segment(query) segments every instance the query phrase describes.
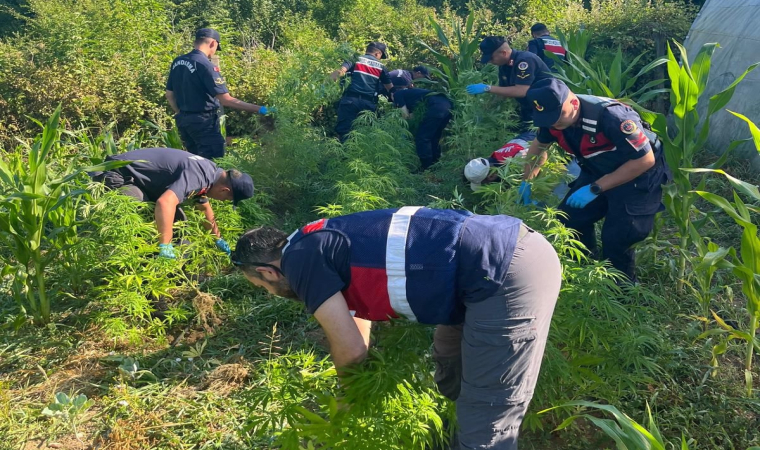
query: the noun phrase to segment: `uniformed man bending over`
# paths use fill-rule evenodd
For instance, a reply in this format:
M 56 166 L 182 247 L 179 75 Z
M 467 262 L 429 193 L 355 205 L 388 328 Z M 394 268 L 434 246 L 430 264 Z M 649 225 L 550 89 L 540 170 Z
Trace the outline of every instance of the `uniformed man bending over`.
M 545 55 L 545 51 L 551 52 L 562 60 L 566 58 L 567 51 L 562 45 L 560 41 L 551 36 L 547 27 L 541 23 L 536 23 L 531 28 L 531 33 L 533 38 L 528 44 L 528 51 L 535 54 L 541 58 L 550 70 L 554 71 L 554 67 L 555 61 L 551 58 Z
M 424 171 L 437 162 L 441 155 L 440 141 L 444 130 L 452 117 L 451 111 L 454 105 L 444 94 L 420 88 L 407 88 L 411 85 L 406 78 L 397 77 L 392 79 L 396 91 L 393 96 L 395 106 L 402 109 L 404 116 L 408 117 L 416 111 L 424 114 L 415 134 L 416 151 L 421 163 L 420 170 Z
M 166 97 L 175 114 L 175 120 L 184 146 L 191 153 L 211 159 L 225 156 L 225 141 L 221 133 L 219 118 L 220 105 L 234 109 L 262 114 L 266 114 L 271 111 L 266 107 L 244 102 L 230 95 L 219 68 L 213 65 L 209 58 L 221 50 L 219 33 L 214 29 L 204 28 L 198 30 L 195 35 L 194 50 L 177 58 L 172 62 L 166 86 Z
M 209 160 L 182 150 L 165 148 L 145 148 L 107 157 L 106 160 L 135 161 L 128 165 L 111 171 L 92 174 L 95 181 L 102 181 L 108 188 L 121 190 L 124 194 L 141 201 L 155 202 L 155 220 L 160 236 L 159 241 L 160 257 L 175 258 L 172 242 L 173 232 L 172 223 L 186 218 L 180 204 L 187 200 L 193 199 L 196 208 L 204 213 L 206 219 L 204 226 L 217 237 L 216 246 L 221 250 L 230 253 L 229 245 L 221 236 L 215 220 L 214 214 L 208 199 L 232 201 L 234 205 L 253 196 L 254 186 L 250 176 L 237 170 L 223 170 Z
M 461 449 L 516 450 L 519 427 L 534 391 L 561 281 L 561 267 L 555 250 L 543 236 L 527 227 L 518 219 L 507 216 L 481 216 L 465 211 L 437 210 L 420 207 L 403 207 L 399 209 L 376 210 L 316 221 L 289 235 L 277 229 L 267 227 L 250 230 L 239 239 L 231 260 L 250 282 L 280 296 L 300 300 L 321 325 L 329 341 L 331 355 L 340 375 L 345 367 L 361 362 L 367 355 L 372 321 L 384 321 L 401 317 L 424 324 L 437 325 L 433 348 L 437 367 L 435 378 L 441 392 L 456 401 Z
M 604 218 L 602 230 L 602 257 L 635 282 L 635 253 L 631 246 L 645 239 L 652 230 L 656 213 L 662 210 L 662 185 L 668 181 L 670 174 L 665 163 L 661 143 L 636 112 L 629 107 L 612 99 L 572 93 L 561 80 L 551 79 L 536 83 L 528 92 L 527 98 L 534 107 L 534 122 L 539 128 L 536 138 L 531 144 L 527 157 L 538 156 L 538 163 L 529 161 L 525 166 L 524 179 L 529 180 L 536 176 L 539 167 L 546 159 L 545 149 L 553 142 L 576 157 L 581 169 L 580 175 L 571 185 L 559 208 L 567 214 L 565 225 L 579 232 L 579 240 L 594 254 L 597 248 L 594 224 Z M 532 203 L 530 184 L 524 180 L 520 187 L 521 199 L 525 204 Z
M 335 130 L 341 142 L 345 141 L 352 127 L 353 121 L 364 111 L 376 111 L 378 98 L 378 94 L 382 92 L 383 87 L 388 93 L 393 88 L 388 71 L 379 60 L 387 58 L 387 46 L 380 42 L 371 42 L 366 49 L 366 53 L 353 63 L 347 61 L 338 69 L 331 74 L 332 79 L 336 81 L 346 73 L 350 73 L 350 84 L 344 92 L 339 104 L 337 112 L 337 122 Z
M 498 36 L 488 36 L 481 42 L 480 47 L 482 53 L 481 64 L 489 63 L 499 66 L 499 78 L 498 87 L 480 83 L 467 86 L 467 92 L 474 95 L 486 93 L 490 93 L 506 97 L 516 98 L 520 106 L 520 131 L 526 131 L 530 128 L 533 113 L 531 105 L 525 100 L 525 96 L 530 86 L 540 80 L 553 77 L 548 67 L 537 55 L 529 52 L 512 50 L 505 38 Z

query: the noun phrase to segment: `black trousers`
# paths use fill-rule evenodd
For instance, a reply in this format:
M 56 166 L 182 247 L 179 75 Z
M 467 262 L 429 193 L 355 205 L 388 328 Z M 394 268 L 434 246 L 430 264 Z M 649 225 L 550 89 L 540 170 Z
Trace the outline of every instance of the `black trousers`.
M 567 218 L 561 219 L 564 224 L 578 232 L 580 241 L 584 244 L 592 255 L 599 256 L 594 224 L 604 218 L 601 237 L 602 241 L 601 257 L 610 261 L 613 267 L 624 273 L 631 281 L 635 281 L 635 253 L 632 246 L 646 238 L 652 230 L 656 213 L 661 210 L 662 190 L 662 175 L 657 171 L 653 174 L 646 173 L 634 180 L 603 193 L 583 208 L 575 208 L 568 206 L 566 202 L 570 195 L 582 187 L 594 182 L 598 178 L 582 169 L 580 176 L 571 184 L 571 188 L 558 208 L 567 214 Z
M 421 162 L 421 169 L 426 169 L 431 165 L 438 161 L 441 155 L 440 142 L 443 132 L 452 117 L 450 110 L 428 110 L 420 123 L 415 137 L 416 151 Z
M 220 158 L 224 156 L 225 152 L 225 140 L 221 132 L 219 117 L 216 112 L 196 113 L 181 113 L 175 115 L 175 121 L 183 144 L 188 152 L 209 159 Z
M 525 98 L 516 98 L 519 105 L 520 124 L 519 131 L 528 131 L 532 127 L 533 123 L 533 108 L 530 102 Z
M 344 96 L 339 103 L 337 111 L 337 122 L 335 130 L 339 137 L 341 143 L 345 142 L 350 131 L 351 131 L 353 122 L 363 111 L 376 111 L 377 103 L 368 99 L 349 96 Z

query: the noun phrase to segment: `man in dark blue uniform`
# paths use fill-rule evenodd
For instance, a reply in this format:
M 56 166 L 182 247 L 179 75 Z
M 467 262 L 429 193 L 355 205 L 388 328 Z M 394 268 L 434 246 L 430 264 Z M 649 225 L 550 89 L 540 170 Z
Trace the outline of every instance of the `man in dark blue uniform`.
M 218 110 L 220 105 L 234 109 L 262 114 L 266 114 L 270 111 L 264 106 L 260 106 L 245 102 L 231 96 L 218 67 L 213 65 L 209 58 L 221 49 L 219 33 L 214 29 L 204 28 L 196 32 L 193 51 L 178 57 L 172 62 L 166 86 L 166 97 L 175 114 L 175 120 L 184 146 L 191 153 L 211 159 L 224 156 L 225 148 L 225 141 L 221 133 Z
M 371 211 L 315 221 L 290 234 L 268 227 L 250 230 L 239 239 L 231 259 L 250 282 L 280 296 L 300 300 L 321 325 L 330 343 L 330 352 L 339 374 L 347 367 L 366 359 L 372 322 L 398 318 L 437 326 L 434 339 L 435 378 L 441 393 L 456 401 L 461 449 L 516 450 L 519 427 L 532 398 L 561 281 L 561 267 L 555 250 L 545 238 L 510 216 L 477 216 L 466 211 L 438 210 L 416 207 Z
M 407 118 L 416 111 L 420 114 L 424 114 L 415 135 L 416 150 L 421 163 L 420 169 L 424 171 L 439 160 L 441 154 L 440 141 L 444 130 L 452 117 L 451 111 L 453 104 L 444 94 L 420 88 L 408 88 L 409 84 L 407 79 L 400 77 L 392 79 L 395 90 L 393 97 L 394 105 L 402 110 L 402 114 Z
M 160 256 L 174 259 L 175 255 L 172 243 L 173 232 L 172 225 L 175 221 L 185 220 L 186 216 L 180 206 L 185 200 L 193 200 L 196 208 L 204 213 L 206 220 L 204 226 L 217 237 L 216 246 L 221 250 L 230 253 L 229 245 L 221 236 L 215 220 L 214 214 L 208 199 L 232 201 L 234 205 L 253 196 L 254 186 L 250 176 L 237 170 L 223 170 L 209 160 L 182 150 L 165 148 L 145 148 L 107 157 L 106 160 L 135 161 L 123 167 L 105 172 L 91 174 L 96 181 L 102 181 L 109 189 L 118 189 L 123 193 L 140 201 L 155 202 L 155 221 L 160 235 L 159 242 Z
M 411 74 L 412 72 L 412 79 L 415 80 L 420 79 L 424 79 L 422 78 L 429 80 L 431 79 L 429 69 L 426 67 L 421 65 L 413 68 Z
M 536 176 L 540 166 L 546 159 L 545 151 L 552 142 L 557 142 L 559 146 L 576 157 L 581 169 L 580 176 L 570 185 L 570 189 L 560 205 L 560 209 L 567 214 L 565 225 L 579 232 L 579 239 L 593 255 L 597 249 L 595 223 L 605 218 L 602 230 L 602 257 L 609 260 L 613 266 L 635 281 L 635 253 L 631 246 L 645 239 L 652 230 L 656 213 L 662 210 L 662 185 L 668 182 L 670 174 L 664 161 L 662 146 L 657 137 L 631 108 L 612 99 L 573 94 L 561 80 L 551 79 L 536 83 L 528 92 L 527 98 L 534 107 L 534 122 L 539 128 L 537 136 L 530 146 L 523 179 L 529 180 Z M 530 184 L 525 180 L 520 187 L 521 201 L 530 204 Z
M 530 86 L 537 81 L 553 77 L 550 70 L 542 60 L 533 53 L 511 49 L 506 39 L 499 36 L 488 36 L 481 42 L 480 47 L 482 53 L 481 64 L 489 63 L 499 66 L 499 86 L 492 86 L 480 83 L 467 86 L 467 92 L 474 95 L 481 94 L 486 92 L 506 97 L 515 98 L 520 105 L 520 131 L 526 131 L 530 128 L 533 113 L 531 105 L 525 100 L 525 96 Z
M 533 38 L 528 44 L 528 51 L 535 54 L 541 58 L 550 70 L 554 71 L 554 60 L 546 55 L 544 51 L 549 51 L 555 55 L 561 60 L 565 60 L 567 51 L 562 45 L 560 41 L 551 36 L 547 27 L 541 23 L 536 23 L 531 28 L 531 33 Z
M 341 67 L 332 73 L 331 77 L 336 81 L 345 74 L 350 74 L 350 84 L 344 92 L 337 111 L 337 122 L 335 130 L 341 142 L 346 141 L 354 120 L 364 111 L 376 111 L 378 96 L 384 87 L 389 93 L 393 87 L 386 67 L 378 60 L 387 58 L 387 46 L 380 42 L 371 42 L 366 49 L 366 53 L 353 63 L 347 61 L 343 63 Z

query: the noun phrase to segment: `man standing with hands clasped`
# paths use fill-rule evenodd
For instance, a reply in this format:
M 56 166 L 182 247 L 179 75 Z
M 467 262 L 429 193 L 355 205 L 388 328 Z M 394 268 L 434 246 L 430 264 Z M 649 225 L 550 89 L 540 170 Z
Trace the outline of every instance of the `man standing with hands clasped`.
M 468 85 L 466 89 L 469 94 L 475 95 L 488 93 L 516 99 L 520 105 L 520 118 L 521 124 L 519 132 L 528 131 L 531 125 L 533 111 L 531 105 L 525 100 L 525 96 L 530 86 L 541 80 L 553 77 L 548 67 L 538 56 L 530 52 L 513 50 L 503 36 L 488 36 L 481 42 L 480 47 L 482 53 L 481 64 L 491 63 L 499 67 L 499 79 L 498 86 L 492 86 L 482 83 Z
M 661 203 L 663 184 L 668 182 L 670 173 L 665 163 L 661 143 L 636 112 L 629 107 L 613 99 L 572 93 L 562 81 L 555 79 L 539 81 L 528 91 L 527 98 L 534 108 L 534 122 L 539 128 L 536 138 L 531 144 L 520 190 L 520 201 L 524 204 L 532 203 L 529 180 L 537 175 L 540 165 L 547 161 L 545 151 L 553 141 L 566 151 L 576 156 L 581 172 L 558 208 L 568 215 L 563 220 L 566 226 L 577 231 L 580 240 L 593 255 L 597 250 L 595 223 L 605 218 L 602 230 L 602 257 L 635 282 L 635 251 L 630 247 L 646 238 L 652 230 L 656 213 L 664 209 Z
M 221 51 L 220 36 L 217 31 L 209 28 L 203 28 L 196 32 L 193 51 L 178 57 L 172 63 L 166 86 L 166 97 L 175 115 L 176 124 L 184 146 L 191 153 L 210 159 L 223 157 L 225 152 L 225 140 L 221 133 L 219 111 L 220 106 L 264 115 L 273 111 L 265 106 L 260 106 L 242 101 L 230 95 L 219 68 L 213 65 L 210 59 L 217 51 Z

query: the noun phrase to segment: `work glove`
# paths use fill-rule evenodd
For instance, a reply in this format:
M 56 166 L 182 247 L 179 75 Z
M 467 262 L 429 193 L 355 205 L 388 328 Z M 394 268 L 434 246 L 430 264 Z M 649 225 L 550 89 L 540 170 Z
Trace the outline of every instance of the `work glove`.
M 591 193 L 591 185 L 585 185 L 576 191 L 567 198 L 566 204 L 571 207 L 580 209 L 586 206 L 599 195 Z
M 262 115 L 266 115 L 270 113 L 274 113 L 276 111 L 274 107 L 267 108 L 266 106 L 261 106 L 258 112 L 258 113 Z
M 467 86 L 466 89 L 467 93 L 473 95 L 484 94 L 482 93 L 488 92 L 489 88 L 489 85 L 481 83 L 477 84 L 472 84 Z
M 527 181 L 523 180 L 520 185 L 518 189 L 519 199 L 518 197 L 518 202 L 526 206 L 532 204 L 537 203 L 531 199 L 531 184 Z
M 167 243 L 169 244 L 159 244 L 159 257 L 164 258 L 171 259 L 175 259 L 176 257 L 173 246 L 171 243 Z
M 229 256 L 231 254 L 231 250 L 228 243 L 224 240 L 224 239 L 221 238 L 217 239 L 215 243 L 217 248 L 222 251 L 226 253 Z

